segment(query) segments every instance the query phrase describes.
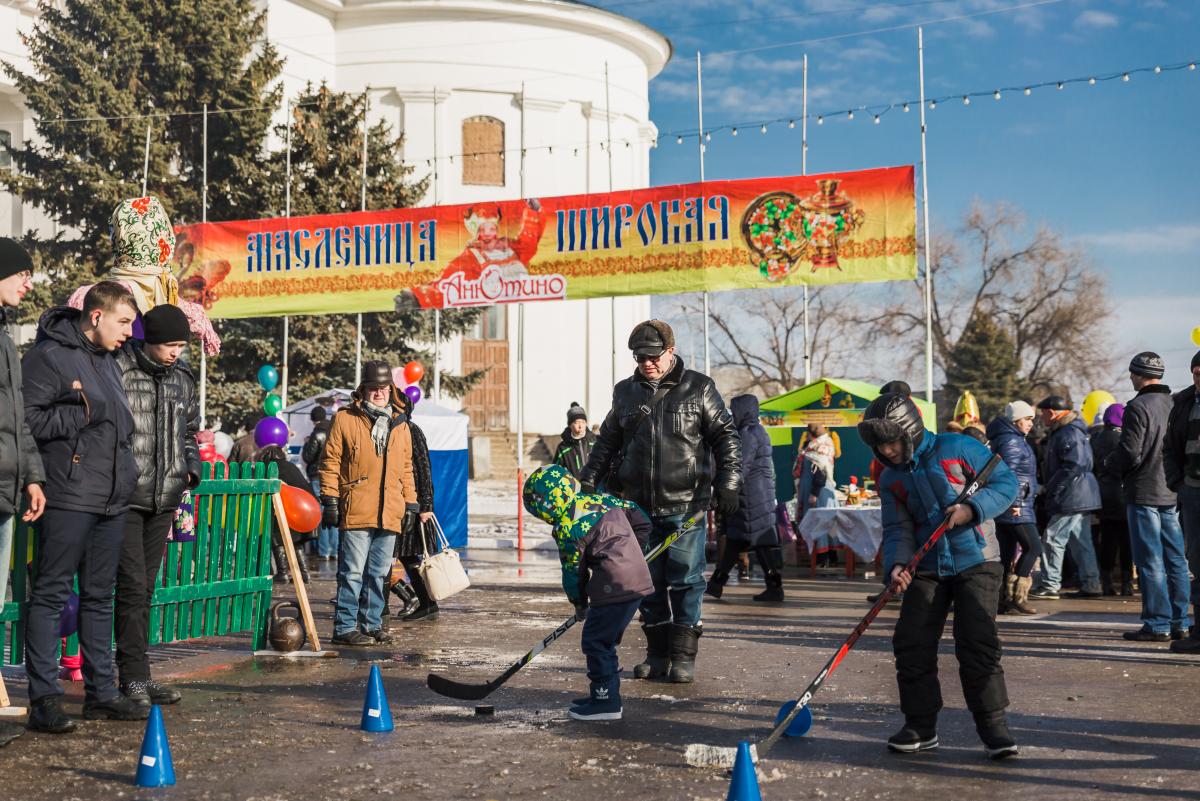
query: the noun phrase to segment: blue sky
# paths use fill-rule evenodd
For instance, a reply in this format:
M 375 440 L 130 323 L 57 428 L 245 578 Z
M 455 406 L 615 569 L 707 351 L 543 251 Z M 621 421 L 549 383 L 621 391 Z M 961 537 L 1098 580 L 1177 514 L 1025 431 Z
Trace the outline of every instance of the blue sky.
M 1200 60 L 1200 4 L 1189 0 L 1063 0 L 1030 5 L 1030 0 L 946 0 L 942 2 L 842 0 L 649 2 L 645 0 L 599 0 L 596 4 L 640 20 L 670 37 L 676 57 L 651 85 L 651 117 L 662 132 L 696 128 L 695 52 L 704 52 L 705 128 L 800 114 L 801 55 L 809 54 L 809 115 L 917 98 L 916 29 L 900 27 L 925 20 L 926 95 L 947 95 Z M 952 229 L 972 200 L 1007 201 L 1023 209 L 1032 223 L 1045 222 L 1085 248 L 1097 270 L 1107 275 L 1118 315 L 1096 323 L 1113 333 L 1115 360 L 1147 347 L 1168 359 L 1168 377 L 1178 387 L 1188 380 L 1189 332 L 1200 323 L 1200 125 L 1200 70 L 1134 74 L 1131 79 L 1022 92 L 945 103 L 927 113 L 931 218 L 935 231 Z M 919 163 L 919 122 L 914 112 L 890 111 L 877 126 L 868 112 L 809 125 L 809 173 Z M 756 127 L 714 134 L 705 158 L 709 180 L 800 173 L 800 129 L 780 124 L 761 135 Z M 679 145 L 665 134 L 652 154 L 652 181 L 659 185 L 697 180 L 696 141 Z M 787 43 L 796 44 L 748 53 L 722 53 Z M 854 34 L 821 42 L 803 41 Z

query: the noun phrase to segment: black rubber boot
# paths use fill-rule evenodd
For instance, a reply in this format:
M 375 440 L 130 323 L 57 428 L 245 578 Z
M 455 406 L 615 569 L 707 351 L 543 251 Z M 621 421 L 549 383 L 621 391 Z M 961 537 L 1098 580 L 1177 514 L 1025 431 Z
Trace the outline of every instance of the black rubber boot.
M 722 596 L 724 587 L 729 577 L 729 572 L 714 572 L 708 582 L 704 594 L 719 600 Z
M 299 573 L 303 581 L 306 585 L 309 584 L 310 580 L 306 558 L 300 550 L 298 546 L 293 546 Z
M 439 609 L 437 603 L 429 596 L 427 588 L 420 575 L 415 569 L 409 572 L 409 578 L 412 588 L 416 595 L 419 603 L 415 609 L 403 617 L 404 621 L 411 622 L 423 620 L 430 621 L 438 619 Z
M 285 555 L 281 546 L 273 539 L 272 541 L 271 550 L 275 566 L 275 573 L 273 579 L 275 583 L 290 583 L 291 580 Z
M 904 726 L 895 734 L 888 739 L 888 749 L 896 753 L 911 754 L 923 751 L 936 749 L 939 744 L 936 729 L 936 718 L 912 717 L 906 719 Z
M 753 596 L 753 601 L 760 602 L 771 602 L 776 603 L 784 601 L 784 594 L 782 586 L 783 582 L 781 574 L 777 572 L 769 573 L 765 576 L 766 588 L 762 593 Z
M 1007 727 L 1005 714 L 1002 710 L 997 712 L 981 713 L 975 713 L 974 717 L 977 732 L 983 742 L 988 758 L 995 760 L 1005 759 L 1017 755 L 1019 750 Z
M 670 633 L 671 625 L 667 623 L 641 626 L 647 640 L 646 657 L 644 661 L 634 666 L 633 671 L 634 678 L 643 679 L 655 679 L 667 676 L 671 668 L 670 649 Z
M 670 624 L 670 656 L 671 664 L 669 672 L 669 680 L 674 683 L 692 683 L 694 679 L 694 671 L 695 659 L 698 652 L 698 642 L 702 632 L 702 628 L 676 624 Z

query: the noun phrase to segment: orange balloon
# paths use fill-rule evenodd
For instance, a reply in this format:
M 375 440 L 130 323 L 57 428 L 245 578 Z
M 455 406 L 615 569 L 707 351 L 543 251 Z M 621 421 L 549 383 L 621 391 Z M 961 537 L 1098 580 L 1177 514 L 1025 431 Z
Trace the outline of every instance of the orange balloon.
M 310 532 L 317 528 L 321 521 L 322 511 L 320 504 L 312 494 L 304 490 L 293 487 L 287 484 L 281 484 L 280 490 L 282 503 L 289 528 L 292 532 L 301 534 Z

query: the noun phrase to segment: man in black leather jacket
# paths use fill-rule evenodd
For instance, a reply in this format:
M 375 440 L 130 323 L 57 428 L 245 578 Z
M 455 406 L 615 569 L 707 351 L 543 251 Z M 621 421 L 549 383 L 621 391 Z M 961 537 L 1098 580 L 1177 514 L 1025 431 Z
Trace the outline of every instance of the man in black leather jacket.
M 126 696 L 148 708 L 152 704 L 171 704 L 180 700 L 179 691 L 151 680 L 147 651 L 150 603 L 168 534 L 185 491 L 199 483 L 200 459 L 196 437 L 200 424 L 195 377 L 185 362 L 179 361 L 190 335 L 187 318 L 177 306 L 163 303 L 143 315 L 145 343 L 129 339 L 116 356 L 134 424 L 132 448 L 138 469 L 137 485 L 130 500 L 116 582 L 115 611 L 116 658 L 121 689 Z
M 585 492 L 591 492 L 597 484 L 604 484 L 610 492 L 637 503 L 650 517 L 654 527 L 648 547 L 653 548 L 693 515 L 702 515 L 695 528 L 650 567 L 656 591 L 641 604 L 642 626 L 647 639 L 647 659 L 633 669 L 635 678 L 669 677 L 672 682 L 691 683 L 701 630 L 701 604 L 705 583 L 705 515 L 715 489 L 718 509 L 727 514 L 737 510 L 741 480 L 741 448 L 732 419 L 711 378 L 686 368 L 675 352 L 673 331 L 664 321 L 651 320 L 635 326 L 628 343 L 638 365 L 635 373 L 615 386 L 612 406 L 579 479 Z M 715 461 L 715 476 L 709 472 Z

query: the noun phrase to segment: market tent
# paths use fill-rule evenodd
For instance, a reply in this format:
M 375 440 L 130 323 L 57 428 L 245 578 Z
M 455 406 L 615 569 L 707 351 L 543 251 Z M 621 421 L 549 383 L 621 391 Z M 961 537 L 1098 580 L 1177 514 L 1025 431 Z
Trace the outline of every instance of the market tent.
M 428 399 L 422 399 L 414 409 L 413 422 L 420 427 L 428 442 L 435 493 L 435 513 L 452 547 L 461 548 L 467 545 L 468 528 L 467 509 L 467 477 L 468 471 L 467 438 L 468 419 L 466 415 L 441 406 Z M 339 388 L 324 392 L 290 405 L 283 410 L 283 417 L 289 428 L 289 451 L 297 454 L 312 430 L 311 411 L 321 400 L 333 400 L 333 407 L 328 409 L 330 415 L 350 404 L 352 390 Z M 299 460 L 298 454 L 292 456 L 294 462 Z
M 423 399 L 414 407 L 413 422 L 420 427 L 427 440 L 435 490 L 434 511 L 451 546 L 459 549 L 468 545 L 468 415 L 438 405 L 429 399 Z
M 867 477 L 873 454 L 858 436 L 856 426 L 861 419 L 867 405 L 879 395 L 879 387 L 857 380 L 821 378 L 814 382 L 762 402 L 760 406 L 760 418 L 772 442 L 774 464 L 776 472 L 776 496 L 779 501 L 791 500 L 795 494 L 792 470 L 805 428 L 810 422 L 824 424 L 840 442 L 841 456 L 836 460 L 834 481 L 839 487 L 848 483 L 850 475 Z M 913 400 L 924 417 L 927 430 L 936 431 L 936 405 L 913 396 Z

